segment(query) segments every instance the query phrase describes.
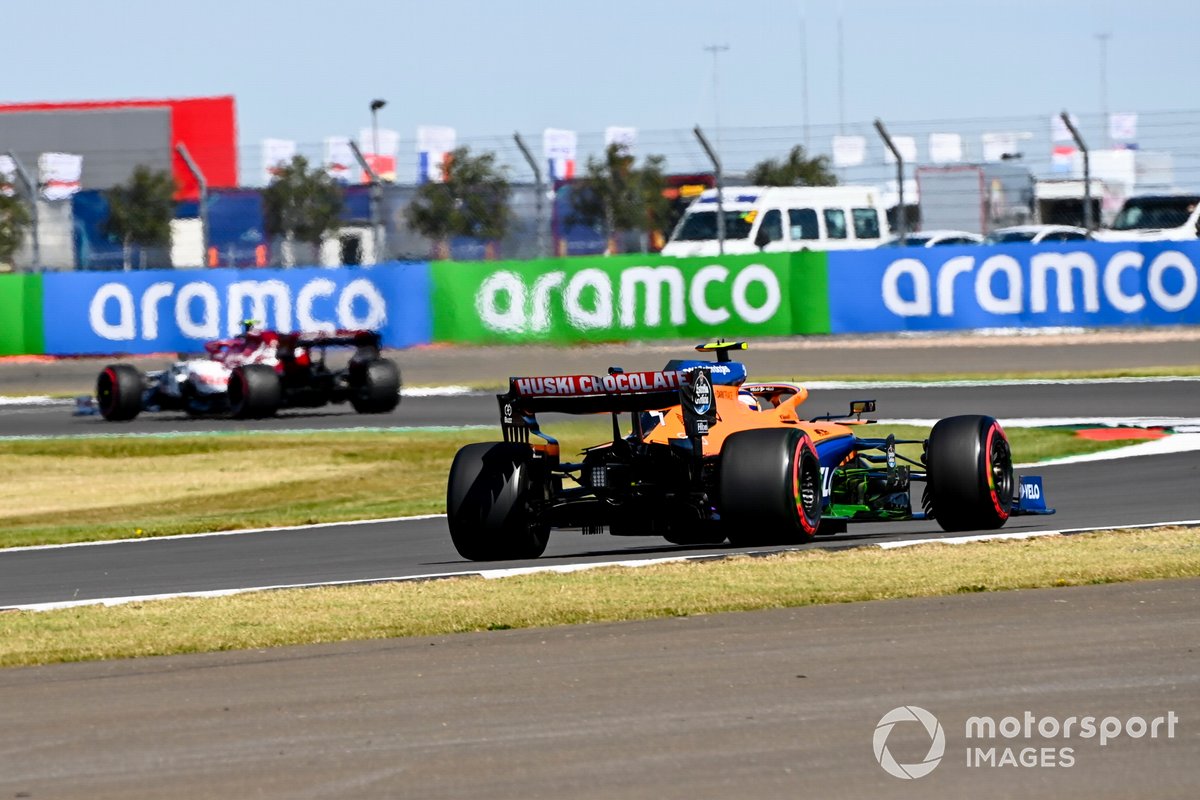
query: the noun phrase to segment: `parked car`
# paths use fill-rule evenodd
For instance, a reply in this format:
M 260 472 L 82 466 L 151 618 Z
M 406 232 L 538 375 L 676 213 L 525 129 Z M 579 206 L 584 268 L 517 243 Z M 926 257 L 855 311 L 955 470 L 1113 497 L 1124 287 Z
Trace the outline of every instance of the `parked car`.
M 989 244 L 1037 243 L 1050 242 L 1085 241 L 1093 238 L 1085 228 L 1061 225 L 1022 225 L 995 229 L 986 237 L 985 242 Z
M 929 230 L 908 233 L 903 241 L 897 237 L 883 243 L 879 247 L 932 247 L 944 245 L 965 245 L 980 244 L 984 242 L 984 237 L 968 231 L 952 230 Z
M 1159 194 L 1137 196 L 1126 199 L 1110 228 L 1097 232 L 1096 239 L 1108 241 L 1172 241 L 1196 239 L 1200 236 L 1200 194 Z

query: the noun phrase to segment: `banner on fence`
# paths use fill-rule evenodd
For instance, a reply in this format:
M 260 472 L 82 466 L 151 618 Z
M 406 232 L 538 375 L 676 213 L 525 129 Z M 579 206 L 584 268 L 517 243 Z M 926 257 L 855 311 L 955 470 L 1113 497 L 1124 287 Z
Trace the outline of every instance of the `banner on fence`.
M 44 277 L 45 352 L 54 355 L 201 351 L 204 342 L 237 334 L 244 319 L 256 319 L 263 327 L 284 331 L 331 331 L 337 329 L 373 329 L 382 332 L 384 346 L 401 347 L 430 341 L 431 328 L 428 299 L 430 291 L 428 262 L 382 264 L 371 268 L 246 270 L 226 269 L 156 271 L 120 273 L 47 273 Z
M 1054 244 L 916 248 L 831 253 L 829 257 L 830 330 L 835 333 L 912 330 L 921 331 L 998 328 L 1141 326 L 1200 323 L 1199 292 L 1200 242 L 1067 242 Z
M 647 255 L 539 260 L 526 262 L 433 262 L 434 340 L 459 343 L 617 341 L 633 339 L 776 336 L 829 331 L 825 281 L 826 257 L 822 252 L 683 259 Z

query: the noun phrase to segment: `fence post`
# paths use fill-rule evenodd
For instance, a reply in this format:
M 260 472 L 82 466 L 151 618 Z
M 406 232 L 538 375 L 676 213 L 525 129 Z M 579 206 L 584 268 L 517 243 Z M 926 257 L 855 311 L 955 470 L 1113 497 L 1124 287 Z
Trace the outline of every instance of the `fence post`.
M 873 124 L 886 145 L 896 159 L 897 167 L 898 196 L 897 215 L 897 227 L 899 239 L 902 245 L 906 243 L 907 235 L 907 223 L 906 210 L 904 202 L 904 160 L 899 150 L 891 138 L 883 122 L 877 118 Z
M 537 252 L 539 258 L 546 258 L 544 222 L 544 211 L 543 207 L 545 194 L 545 187 L 540 168 L 531 153 L 519 132 L 514 132 L 514 139 L 523 156 L 534 173 L 536 198 L 535 207 L 537 239 Z
M 714 169 L 714 175 L 717 193 L 717 228 L 719 255 L 724 257 L 725 231 L 725 221 L 723 203 L 723 182 L 721 161 L 704 134 L 700 126 L 696 125 L 694 129 L 694 133 L 713 165 Z
M 10 150 L 6 153 L 13 163 L 17 174 L 24 185 L 31 209 L 31 240 L 33 264 L 33 271 L 40 271 L 40 250 L 37 186 L 33 181 L 14 151 Z
M 1090 173 L 1090 160 L 1089 151 L 1081 135 L 1072 121 L 1068 113 L 1065 109 L 1060 116 L 1082 154 L 1083 158 L 1084 204 L 1083 223 L 1089 233 L 1093 231 L 1093 224 Z
M 208 259 L 209 240 L 208 207 L 208 186 L 206 178 L 191 156 L 189 151 L 185 144 L 181 142 L 175 146 L 177 152 L 196 181 L 199 189 L 199 213 L 201 225 L 201 241 L 202 255 L 201 262 L 206 263 Z
M 374 263 L 379 264 L 383 259 L 383 253 L 385 245 L 384 231 L 382 221 L 382 185 L 381 180 L 363 156 L 356 142 L 352 140 L 348 142 L 353 154 L 361 167 L 368 177 L 370 188 L 370 209 L 373 239 Z

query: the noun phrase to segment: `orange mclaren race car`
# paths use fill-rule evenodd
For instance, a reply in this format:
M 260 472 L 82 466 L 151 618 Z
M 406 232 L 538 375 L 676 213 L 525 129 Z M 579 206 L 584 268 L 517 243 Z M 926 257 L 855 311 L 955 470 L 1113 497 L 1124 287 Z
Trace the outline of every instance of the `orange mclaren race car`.
M 543 554 L 551 528 L 582 528 L 585 532 L 618 535 L 660 535 L 672 543 L 748 545 L 802 543 L 817 535 L 844 532 L 849 521 L 933 519 L 946 531 L 999 528 L 1015 513 L 1054 513 L 1043 504 L 1040 477 L 1015 478 L 1008 440 L 998 421 L 988 416 L 955 416 L 938 421 L 925 441 L 862 437 L 868 423 L 861 415 L 875 410 L 874 400 L 852 402 L 847 416 L 804 419 L 798 414 L 808 390 L 792 383 L 747 383 L 744 364 L 730 360 L 730 351 L 745 350 L 746 344 L 717 342 L 695 348 L 716 354 L 717 361 L 673 360 L 661 371 L 627 373 L 614 366 L 605 376 L 575 375 L 512 378 L 507 392 L 498 396 L 504 442 L 471 443 L 457 453 L 450 470 L 447 494 L 448 523 L 454 546 L 464 558 L 475 560 L 534 558 Z M 613 440 L 584 451 L 580 462 L 562 462 L 557 441 L 539 428 L 537 413 L 612 414 Z M 924 444 L 920 462 L 896 453 L 896 444 Z M 925 484 L 919 503 L 912 502 L 911 482 Z

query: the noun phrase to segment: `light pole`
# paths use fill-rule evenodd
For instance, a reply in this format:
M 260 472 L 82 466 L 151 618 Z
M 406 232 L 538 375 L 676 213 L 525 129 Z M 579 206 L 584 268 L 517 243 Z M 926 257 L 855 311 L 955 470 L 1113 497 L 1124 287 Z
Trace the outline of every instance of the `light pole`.
M 379 263 L 384 257 L 385 241 L 384 237 L 385 233 L 382 218 L 383 189 L 378 175 L 380 162 L 378 126 L 378 111 L 386 105 L 386 101 L 378 98 L 371 101 L 370 108 L 372 119 L 372 163 L 367 171 L 370 178 L 371 186 L 370 192 L 373 239 L 373 263 Z M 361 156 L 355 148 L 355 153 L 361 160 Z
M 372 130 L 373 136 L 372 153 L 375 157 L 379 156 L 378 115 L 378 111 L 386 105 L 386 101 L 382 99 L 373 99 L 370 104 L 370 109 L 372 117 Z
M 729 44 L 719 45 L 714 44 L 702 47 L 706 51 L 712 53 L 713 59 L 713 87 L 714 109 L 714 124 L 719 150 L 721 143 L 721 131 L 719 119 L 718 70 L 718 63 L 719 53 L 730 50 Z
M 1100 95 L 1102 118 L 1106 139 L 1111 147 L 1111 128 L 1108 116 L 1107 53 L 1107 46 L 1111 33 L 1106 32 L 1094 34 L 1099 43 L 1100 68 L 1099 73 Z

